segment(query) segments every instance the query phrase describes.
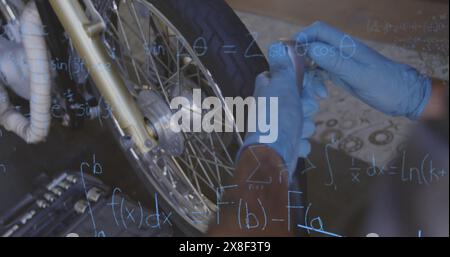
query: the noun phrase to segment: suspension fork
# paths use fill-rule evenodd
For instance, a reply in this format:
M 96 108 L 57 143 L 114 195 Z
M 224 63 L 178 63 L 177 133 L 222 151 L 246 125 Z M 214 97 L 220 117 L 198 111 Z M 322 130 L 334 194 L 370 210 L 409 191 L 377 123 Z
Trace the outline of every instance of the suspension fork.
M 99 91 L 111 108 L 113 114 L 119 124 L 118 124 L 127 136 L 130 136 L 138 150 L 142 153 L 146 153 L 158 144 L 153 131 L 145 124 L 145 120 L 134 99 L 127 89 L 124 82 L 120 76 L 114 63 L 110 58 L 101 40 L 101 35 L 105 27 L 103 20 L 93 7 L 92 2 L 89 0 L 83 2 L 88 9 L 90 18 L 86 15 L 86 11 L 78 0 L 50 0 L 49 2 L 66 32 L 69 36 L 75 48 L 80 56 L 84 61 L 90 75 Z

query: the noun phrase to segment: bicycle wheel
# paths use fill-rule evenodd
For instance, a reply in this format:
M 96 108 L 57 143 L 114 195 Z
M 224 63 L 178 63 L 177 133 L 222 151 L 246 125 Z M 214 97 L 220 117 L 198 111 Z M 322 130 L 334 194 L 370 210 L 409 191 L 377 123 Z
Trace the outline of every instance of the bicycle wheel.
M 229 6 L 223 0 L 156 0 L 114 1 L 95 1 L 97 8 L 107 24 L 103 40 L 109 54 L 117 67 L 130 92 L 134 96 L 146 119 L 148 125 L 158 137 L 159 146 L 150 153 L 138 153 L 112 116 L 110 122 L 114 134 L 136 172 L 149 191 L 158 193 L 159 203 L 181 230 L 190 235 L 194 235 L 205 232 L 217 209 L 216 203 L 221 194 L 217 189 L 228 184 L 233 174 L 235 154 L 243 142 L 239 132 L 229 133 L 189 133 L 174 133 L 167 129 L 168 119 L 172 114 L 168 104 L 174 97 L 181 96 L 189 97 L 193 89 L 201 89 L 201 99 L 211 96 L 215 96 L 222 100 L 228 96 L 250 96 L 253 92 L 255 76 L 267 69 L 267 64 L 252 36 Z M 203 114 L 200 106 L 196 106 L 192 100 L 192 116 Z M 226 114 L 233 115 L 229 109 Z

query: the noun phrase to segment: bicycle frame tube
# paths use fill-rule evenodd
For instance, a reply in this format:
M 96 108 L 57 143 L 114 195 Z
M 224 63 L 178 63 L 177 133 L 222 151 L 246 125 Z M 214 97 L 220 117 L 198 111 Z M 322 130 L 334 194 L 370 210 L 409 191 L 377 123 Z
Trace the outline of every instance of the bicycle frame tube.
M 18 19 L 13 11 L 7 4 L 5 0 L 0 0 L 0 14 L 4 17 L 6 22 L 9 22 L 14 21 Z
M 94 22 L 89 19 L 78 0 L 50 0 L 49 2 L 81 58 L 83 59 L 95 84 L 103 97 L 111 107 L 113 115 L 118 121 L 119 125 L 126 135 L 130 136 L 137 148 L 142 153 L 146 153 L 158 144 L 151 129 L 146 126 L 144 118 L 135 101 L 128 91 L 113 62 L 109 57 L 100 39 L 102 30 L 101 21 Z

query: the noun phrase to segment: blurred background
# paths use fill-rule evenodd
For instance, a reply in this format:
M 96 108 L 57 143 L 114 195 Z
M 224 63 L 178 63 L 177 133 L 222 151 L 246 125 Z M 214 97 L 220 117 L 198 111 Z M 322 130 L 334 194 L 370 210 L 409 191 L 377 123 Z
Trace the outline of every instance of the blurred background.
M 402 41 L 406 38 L 421 38 L 424 40 L 434 40 L 441 41 L 445 46 L 445 40 L 448 40 L 449 33 L 447 29 L 442 29 L 437 33 L 427 29 L 421 29 L 416 26 L 430 25 L 434 21 L 439 22 L 440 19 L 444 25 L 448 22 L 448 1 L 442 0 L 400 0 L 395 2 L 384 0 L 377 1 L 363 0 L 342 0 L 338 1 L 320 0 L 267 0 L 263 1 L 255 0 L 226 0 L 230 5 L 237 10 L 274 18 L 278 20 L 283 21 L 299 26 L 304 26 L 318 20 L 326 22 L 352 35 L 366 39 L 392 44 L 393 43 Z M 393 27 L 391 31 L 386 31 L 382 29 L 379 31 L 374 31 L 374 26 L 378 26 L 382 27 L 389 26 Z M 424 50 L 418 43 L 415 47 L 408 47 L 416 50 Z M 436 48 L 428 48 L 429 52 L 437 53 Z M 409 29 L 401 29 L 400 27 L 409 27 Z
M 394 159 L 411 146 L 407 145 L 415 124 L 401 118 L 391 118 L 375 111 L 329 84 L 330 97 L 321 104 L 321 112 L 316 116 L 317 131 L 313 139 L 313 150 L 302 171 L 308 177 L 308 214 L 305 222 L 313 227 L 346 236 L 365 236 L 369 234 L 383 236 L 429 236 L 448 235 L 449 208 L 448 145 L 440 150 L 434 163 L 425 157 L 430 153 L 423 147 L 424 153 L 414 152 L 415 163 L 391 175 L 382 171 L 392 168 Z M 362 40 L 388 57 L 411 65 L 431 76 L 448 82 L 449 42 L 449 2 L 444 0 L 400 0 L 396 1 L 344 0 L 226 0 L 236 11 L 264 51 L 271 42 L 283 37 L 290 37 L 312 22 L 321 20 Z M 90 121 L 86 129 L 69 133 L 57 123 L 53 124 L 50 137 L 44 145 L 28 146 L 16 137 L 0 128 L 0 214 L 13 206 L 20 197 L 33 188 L 36 176 L 42 172 L 54 174 L 63 170 L 78 170 L 83 162 L 98 162 L 102 167 L 101 179 L 119 187 L 132 198 L 149 203 L 149 197 L 140 185 L 108 131 L 99 121 Z M 438 167 L 425 170 L 421 166 L 424 162 Z M 430 149 L 438 149 L 436 144 L 431 144 Z M 322 234 L 310 232 L 316 237 Z M 446 131 L 448 143 L 448 125 Z

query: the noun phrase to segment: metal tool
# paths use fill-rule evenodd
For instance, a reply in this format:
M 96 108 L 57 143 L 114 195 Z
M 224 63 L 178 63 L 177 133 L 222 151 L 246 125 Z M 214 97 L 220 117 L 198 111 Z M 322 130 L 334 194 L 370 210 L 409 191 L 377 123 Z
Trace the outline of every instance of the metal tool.
M 316 66 L 314 62 L 307 56 L 306 50 L 303 44 L 301 44 L 294 40 L 286 39 L 279 39 L 280 42 L 285 45 L 286 49 L 286 53 L 289 57 L 293 64 L 296 77 L 296 83 L 299 89 L 300 95 L 302 95 L 303 87 L 303 83 L 304 75 L 307 70 L 314 69 Z

